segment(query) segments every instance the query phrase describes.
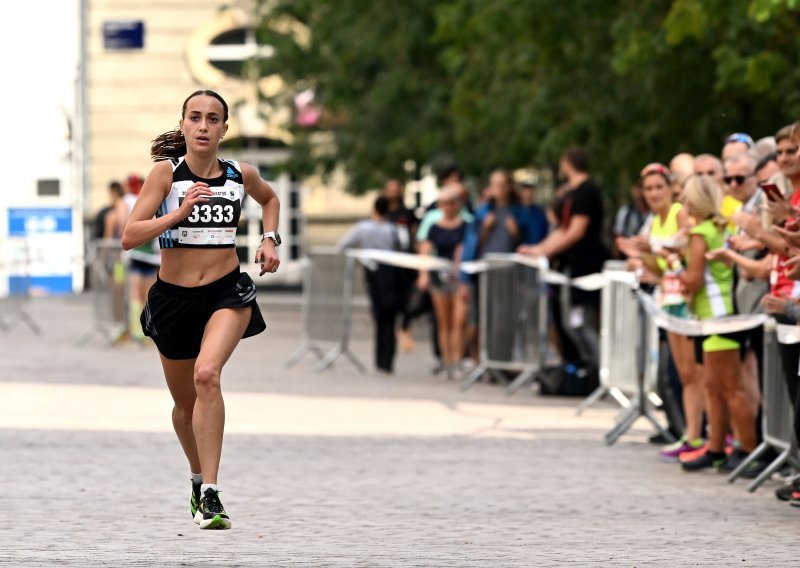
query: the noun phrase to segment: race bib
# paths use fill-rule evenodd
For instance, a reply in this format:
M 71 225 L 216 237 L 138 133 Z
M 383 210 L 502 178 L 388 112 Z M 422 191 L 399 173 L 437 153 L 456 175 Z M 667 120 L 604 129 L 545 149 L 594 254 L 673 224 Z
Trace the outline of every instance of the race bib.
M 233 187 L 210 188 L 214 193 L 207 202 L 195 205 L 190 215 L 178 224 L 178 243 L 192 245 L 230 246 L 235 244 L 236 231 L 241 213 L 241 203 L 238 193 Z M 186 189 L 180 191 L 178 202 L 180 207 L 185 197 Z

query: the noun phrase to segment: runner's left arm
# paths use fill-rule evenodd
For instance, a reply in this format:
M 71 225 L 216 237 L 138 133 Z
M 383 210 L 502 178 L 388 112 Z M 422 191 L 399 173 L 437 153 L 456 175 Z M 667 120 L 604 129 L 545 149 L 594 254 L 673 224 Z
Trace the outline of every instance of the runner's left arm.
M 279 199 L 270 185 L 261 178 L 257 170 L 248 164 L 241 164 L 245 190 L 262 208 L 262 220 L 264 232 L 277 232 L 279 223 L 280 207 Z M 261 270 L 260 275 L 277 271 L 280 264 L 275 245 L 271 239 L 266 238 L 262 240 L 261 244 L 256 253 L 255 262 L 261 263 Z

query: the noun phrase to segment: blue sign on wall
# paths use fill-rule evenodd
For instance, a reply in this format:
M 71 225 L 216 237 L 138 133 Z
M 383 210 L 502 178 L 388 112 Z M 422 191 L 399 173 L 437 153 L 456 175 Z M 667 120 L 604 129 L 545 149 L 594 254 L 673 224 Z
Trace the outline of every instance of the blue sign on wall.
M 8 208 L 8 236 L 26 236 L 34 234 L 51 233 L 72 233 L 72 208 Z
M 144 22 L 140 20 L 116 20 L 103 22 L 103 45 L 106 50 L 128 50 L 143 49 L 144 45 Z

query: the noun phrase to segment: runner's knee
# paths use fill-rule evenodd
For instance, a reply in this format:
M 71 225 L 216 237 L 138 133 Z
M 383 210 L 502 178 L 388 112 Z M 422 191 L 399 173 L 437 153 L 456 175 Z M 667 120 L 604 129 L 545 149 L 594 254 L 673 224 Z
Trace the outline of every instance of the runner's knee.
M 216 365 L 205 363 L 196 365 L 194 376 L 194 380 L 195 386 L 198 396 L 206 394 L 211 394 L 220 390 L 220 370 Z
M 191 423 L 192 419 L 194 406 L 193 400 L 191 405 L 184 404 L 180 404 L 176 403 L 174 407 L 174 417 L 184 423 Z

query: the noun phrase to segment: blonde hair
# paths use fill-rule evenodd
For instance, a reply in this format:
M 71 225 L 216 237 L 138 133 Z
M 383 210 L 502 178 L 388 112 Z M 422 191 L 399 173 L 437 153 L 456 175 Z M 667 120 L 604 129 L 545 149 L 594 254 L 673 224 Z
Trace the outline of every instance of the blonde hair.
M 700 221 L 711 219 L 721 230 L 728 224 L 728 220 L 719 214 L 723 198 L 723 191 L 717 182 L 709 176 L 693 175 L 686 179 L 684 187 L 684 202 L 690 214 L 698 217 Z

